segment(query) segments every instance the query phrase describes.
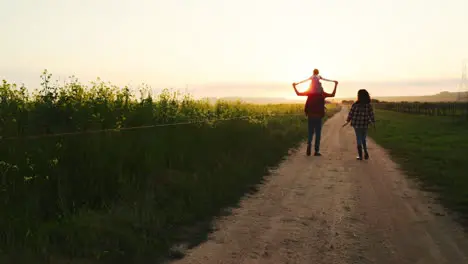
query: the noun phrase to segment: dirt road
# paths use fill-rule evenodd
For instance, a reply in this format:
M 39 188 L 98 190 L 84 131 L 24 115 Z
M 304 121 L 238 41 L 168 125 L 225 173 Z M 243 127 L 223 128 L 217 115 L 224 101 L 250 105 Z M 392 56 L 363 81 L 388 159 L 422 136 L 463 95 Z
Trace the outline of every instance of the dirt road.
M 217 231 L 213 233 L 208 241 L 187 252 L 186 257 L 172 263 L 198 263 L 202 264 L 219 263 L 291 263 L 326 264 L 353 263 L 441 264 L 445 263 L 458 264 L 468 263 L 468 240 L 461 230 L 440 207 L 432 202 L 429 197 L 416 190 L 389 158 L 385 151 L 372 141 L 369 141 L 370 161 L 355 161 L 356 150 L 354 135 L 351 127 L 341 128 L 347 110 L 343 110 L 325 123 L 322 138 L 322 157 L 306 157 L 304 145 L 289 157 L 267 180 L 257 193 L 244 199 L 239 209 L 234 209 L 231 215 L 216 221 Z

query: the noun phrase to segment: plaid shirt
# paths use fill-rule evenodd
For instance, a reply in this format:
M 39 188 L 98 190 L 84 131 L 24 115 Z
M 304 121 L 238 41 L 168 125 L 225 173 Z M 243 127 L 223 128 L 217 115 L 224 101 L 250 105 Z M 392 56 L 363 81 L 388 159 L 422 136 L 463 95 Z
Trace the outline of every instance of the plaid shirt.
M 371 104 L 367 104 L 361 105 L 354 103 L 351 108 L 348 115 L 347 120 L 347 122 L 351 121 L 351 126 L 355 128 L 368 128 L 369 124 L 371 123 L 375 123 L 375 119 L 373 109 Z

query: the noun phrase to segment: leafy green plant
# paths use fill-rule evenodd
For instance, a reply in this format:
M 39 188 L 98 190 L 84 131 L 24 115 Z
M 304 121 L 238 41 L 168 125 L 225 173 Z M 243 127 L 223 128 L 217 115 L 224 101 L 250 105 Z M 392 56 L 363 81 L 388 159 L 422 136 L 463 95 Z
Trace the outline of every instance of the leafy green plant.
M 175 235 L 181 226 L 192 224 L 215 214 L 222 208 L 234 203 L 253 185 L 258 184 L 271 166 L 275 166 L 287 152 L 306 136 L 306 127 L 302 105 L 258 105 L 218 101 L 213 104 L 168 90 L 154 96 L 143 86 L 140 98 L 135 98 L 128 87 L 120 88 L 98 80 L 87 87 L 73 77 L 62 86 L 51 83 L 51 75 L 45 70 L 42 76 L 42 89 L 30 96 L 25 87 L 18 87 L 3 81 L 0 91 L 0 136 L 0 175 L 1 179 L 0 200 L 4 203 L 0 207 L 0 255 L 13 256 L 32 256 L 94 259 L 101 261 L 118 259 L 136 263 L 137 259 L 148 258 L 162 254 L 175 240 Z M 155 126 L 192 121 L 199 123 L 171 126 Z M 93 133 L 89 132 L 104 129 L 117 129 L 121 130 Z M 128 129 L 136 126 L 150 126 L 143 129 Z M 226 118 L 240 118 L 228 121 L 215 121 Z

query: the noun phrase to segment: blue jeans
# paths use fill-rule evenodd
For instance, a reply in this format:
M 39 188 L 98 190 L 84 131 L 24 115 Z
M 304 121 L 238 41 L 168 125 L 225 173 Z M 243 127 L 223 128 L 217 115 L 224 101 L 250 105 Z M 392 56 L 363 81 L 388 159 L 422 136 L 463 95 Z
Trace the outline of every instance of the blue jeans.
M 366 128 L 354 128 L 356 136 L 357 145 L 360 146 L 361 146 L 365 149 L 367 148 L 367 144 L 366 141 L 368 129 Z
M 315 151 L 318 152 L 319 152 L 320 147 L 320 143 L 322 126 L 322 118 L 316 118 L 308 117 L 308 144 L 311 144 L 314 133 L 315 133 Z

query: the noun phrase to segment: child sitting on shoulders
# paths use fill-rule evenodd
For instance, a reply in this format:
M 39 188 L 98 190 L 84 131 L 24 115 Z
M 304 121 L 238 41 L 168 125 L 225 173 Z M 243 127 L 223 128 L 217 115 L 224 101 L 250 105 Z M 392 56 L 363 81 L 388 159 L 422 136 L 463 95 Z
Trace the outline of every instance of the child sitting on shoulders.
M 310 77 L 300 82 L 295 84 L 296 85 L 303 83 L 310 80 L 311 82 L 309 86 L 309 90 L 308 91 L 309 95 L 320 95 L 323 93 L 323 89 L 322 84 L 320 81 L 321 80 L 332 82 L 336 82 L 325 78 L 323 78 L 320 74 L 319 76 L 319 71 L 318 69 L 314 69 L 313 71 L 313 75 Z

